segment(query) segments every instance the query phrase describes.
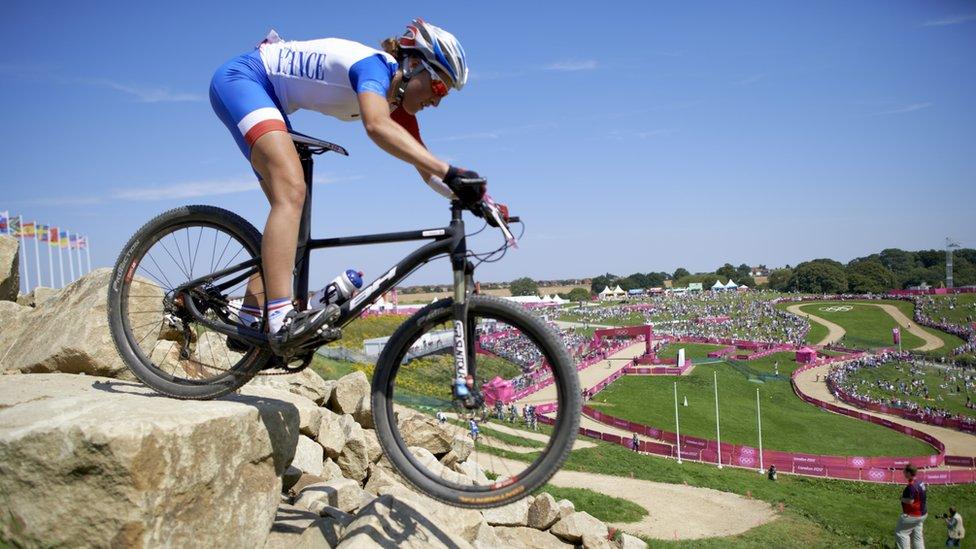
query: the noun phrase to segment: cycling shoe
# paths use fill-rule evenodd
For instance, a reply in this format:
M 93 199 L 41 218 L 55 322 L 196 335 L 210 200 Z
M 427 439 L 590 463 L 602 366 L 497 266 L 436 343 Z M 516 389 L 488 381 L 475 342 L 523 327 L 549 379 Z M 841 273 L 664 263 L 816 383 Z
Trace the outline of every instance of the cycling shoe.
M 330 324 L 339 318 L 341 310 L 336 304 L 330 304 L 324 308 L 302 311 L 292 310 L 286 315 L 283 326 L 277 333 L 269 336 L 269 345 L 277 355 L 287 355 L 290 350 L 296 349 L 315 338 L 320 336 L 330 329 Z

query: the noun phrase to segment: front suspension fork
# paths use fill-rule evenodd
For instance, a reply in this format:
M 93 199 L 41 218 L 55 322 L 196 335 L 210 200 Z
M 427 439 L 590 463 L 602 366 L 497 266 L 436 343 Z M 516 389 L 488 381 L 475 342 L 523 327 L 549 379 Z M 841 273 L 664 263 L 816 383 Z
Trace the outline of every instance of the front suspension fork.
M 454 344 L 453 351 L 455 371 L 453 390 L 454 397 L 463 401 L 466 407 L 476 406 L 477 394 L 475 390 L 475 378 L 476 372 L 475 359 L 477 342 L 475 319 L 468 317 L 468 297 L 475 286 L 473 279 L 474 266 L 468 261 L 464 261 L 463 269 L 454 269 L 454 286 L 455 290 L 453 310 L 453 332 Z

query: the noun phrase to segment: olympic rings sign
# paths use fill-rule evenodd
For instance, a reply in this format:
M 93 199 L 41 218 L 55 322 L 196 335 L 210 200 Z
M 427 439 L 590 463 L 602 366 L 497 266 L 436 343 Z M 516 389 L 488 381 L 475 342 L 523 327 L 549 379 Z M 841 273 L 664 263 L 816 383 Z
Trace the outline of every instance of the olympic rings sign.
M 852 310 L 854 306 L 841 305 L 839 306 L 820 307 L 818 310 L 824 312 L 847 312 Z

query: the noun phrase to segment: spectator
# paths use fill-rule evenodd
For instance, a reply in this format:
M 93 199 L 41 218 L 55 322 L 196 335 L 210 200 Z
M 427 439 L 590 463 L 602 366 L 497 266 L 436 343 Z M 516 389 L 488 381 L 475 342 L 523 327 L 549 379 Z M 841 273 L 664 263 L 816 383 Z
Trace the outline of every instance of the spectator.
M 768 467 L 767 476 L 768 480 L 775 481 L 777 480 L 777 469 L 775 465 L 771 464 L 769 468 Z
M 904 468 L 904 473 L 907 483 L 901 497 L 902 512 L 895 530 L 896 545 L 900 549 L 924 549 L 924 535 L 923 530 L 924 522 L 927 517 L 926 498 L 926 485 L 916 480 L 917 469 L 910 464 Z
M 632 447 L 632 448 L 635 452 L 639 452 L 639 442 L 638 435 L 634 432 L 631 443 Z
M 477 422 L 473 419 L 469 419 L 469 425 L 470 435 L 475 443 L 477 441 L 479 433 L 479 428 Z
M 948 513 L 942 516 L 946 522 L 948 533 L 946 543 L 946 547 L 961 547 L 961 542 L 965 535 L 965 531 L 962 517 L 954 507 L 949 507 Z

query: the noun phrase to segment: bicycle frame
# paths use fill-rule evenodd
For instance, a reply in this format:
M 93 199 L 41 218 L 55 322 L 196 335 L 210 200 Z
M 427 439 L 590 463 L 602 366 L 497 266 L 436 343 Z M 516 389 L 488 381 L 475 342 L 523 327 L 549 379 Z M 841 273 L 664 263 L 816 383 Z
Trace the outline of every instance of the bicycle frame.
M 465 228 L 462 215 L 465 208 L 458 200 L 451 203 L 451 221 L 448 227 L 399 232 L 316 239 L 310 236 L 312 194 L 313 154 L 324 152 L 300 143 L 296 143 L 305 176 L 306 194 L 299 230 L 294 277 L 294 295 L 302 307 L 307 306 L 308 295 L 309 259 L 312 250 L 338 247 L 426 240 L 432 241 L 415 250 L 340 306 L 340 316 L 334 325 L 341 328 L 356 319 L 369 305 L 404 279 L 416 269 L 437 256 L 446 254 L 450 257 L 454 276 L 454 348 L 456 379 L 470 385 L 468 364 L 474 364 L 474 327 L 467 322 L 466 296 L 474 287 L 473 279 L 474 267 L 467 259 Z M 196 320 L 213 330 L 248 342 L 256 346 L 267 347 L 267 336 L 262 332 L 242 326 L 213 321 L 205 317 L 197 308 L 193 298 L 188 294 L 192 289 L 246 269 L 243 273 L 216 286 L 217 290 L 225 290 L 261 271 L 259 256 L 188 282 L 176 288 L 175 294 L 184 296 L 182 302 Z

